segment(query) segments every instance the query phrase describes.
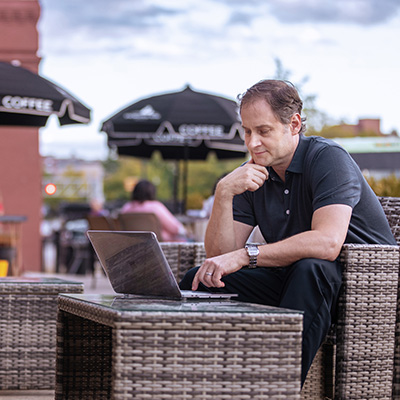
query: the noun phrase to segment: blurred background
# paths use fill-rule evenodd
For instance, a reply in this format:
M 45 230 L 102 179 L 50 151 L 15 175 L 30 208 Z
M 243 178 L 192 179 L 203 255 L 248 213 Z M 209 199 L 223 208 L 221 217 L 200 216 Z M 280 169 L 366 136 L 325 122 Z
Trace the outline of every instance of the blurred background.
M 250 0 L 245 2 L 229 0 L 141 0 L 95 0 L 88 2 L 73 0 L 0 0 L 0 60 L 31 69 L 69 91 L 91 110 L 91 122 L 60 127 L 56 116 L 51 116 L 43 128 L 0 126 L 0 214 L 25 217 L 15 229 L 20 250 L 20 271 L 67 271 L 72 267 L 84 274 L 88 268 L 86 258 L 76 260 L 78 247 L 87 245 L 84 234 L 88 226 L 86 217 L 96 202 L 111 215 L 117 215 L 137 182 L 145 177 L 156 185 L 158 198 L 192 230 L 192 240 L 201 240 L 207 218 L 201 211 L 205 200 L 210 196 L 217 178 L 244 162 L 247 154 L 226 160 L 211 151 L 204 160 L 188 159 L 187 167 L 183 166 L 184 160 L 166 160 L 158 150 L 148 158 L 121 156 L 115 146 L 108 146 L 106 133 L 101 131 L 103 122 L 132 103 L 157 95 L 184 90 L 188 84 L 194 90 L 234 100 L 255 82 L 267 78 L 288 79 L 296 85 L 304 101 L 309 135 L 321 135 L 337 141 L 351 153 L 378 195 L 400 196 L 400 115 L 398 108 L 400 57 L 400 3 L 396 0 L 329 0 L 322 2 L 311 0 Z

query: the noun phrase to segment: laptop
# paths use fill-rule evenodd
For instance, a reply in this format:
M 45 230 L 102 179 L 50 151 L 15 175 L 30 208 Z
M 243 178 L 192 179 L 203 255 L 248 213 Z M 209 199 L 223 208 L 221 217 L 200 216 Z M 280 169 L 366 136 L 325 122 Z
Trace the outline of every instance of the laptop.
M 172 271 L 157 239 L 156 235 L 152 232 L 88 230 L 87 235 L 105 273 L 109 280 L 112 287 L 116 293 L 168 299 L 230 299 L 238 294 L 180 290 Z

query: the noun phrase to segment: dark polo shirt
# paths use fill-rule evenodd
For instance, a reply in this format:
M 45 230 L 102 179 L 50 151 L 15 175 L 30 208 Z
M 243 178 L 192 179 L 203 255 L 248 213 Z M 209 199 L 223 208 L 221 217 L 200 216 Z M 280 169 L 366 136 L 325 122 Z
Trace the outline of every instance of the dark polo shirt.
M 267 243 L 272 243 L 311 229 L 311 223 L 313 212 L 323 206 L 334 204 L 342 204 L 349 205 L 353 210 L 348 232 L 345 242 L 350 243 L 379 244 L 396 244 L 382 208 L 378 199 L 364 178 L 358 166 L 348 153 L 338 144 L 330 140 L 320 137 L 307 137 L 300 135 L 299 143 L 291 163 L 286 172 L 284 183 L 271 167 L 267 167 L 269 174 L 269 179 L 255 192 L 247 191 L 234 197 L 233 206 L 234 220 L 253 226 L 258 225 Z

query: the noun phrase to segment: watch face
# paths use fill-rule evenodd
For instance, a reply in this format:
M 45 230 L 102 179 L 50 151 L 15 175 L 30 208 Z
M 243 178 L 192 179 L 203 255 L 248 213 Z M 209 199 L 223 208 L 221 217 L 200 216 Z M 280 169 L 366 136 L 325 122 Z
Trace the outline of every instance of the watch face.
M 257 256 L 259 254 L 259 250 L 257 246 L 255 245 L 249 245 L 246 247 L 248 252 L 249 256 Z

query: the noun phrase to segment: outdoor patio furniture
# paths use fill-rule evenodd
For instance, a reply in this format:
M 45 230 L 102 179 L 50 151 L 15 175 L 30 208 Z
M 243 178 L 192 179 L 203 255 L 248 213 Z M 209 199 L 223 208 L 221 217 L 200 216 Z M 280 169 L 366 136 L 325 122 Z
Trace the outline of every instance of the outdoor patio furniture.
M 396 330 L 395 337 L 395 346 L 393 387 L 393 391 L 392 398 L 395 400 L 400 400 L 400 280 L 399 285 L 397 301 Z M 388 220 L 392 231 L 395 237 L 398 244 L 400 245 L 400 198 L 394 197 L 381 197 L 380 200 L 383 207 Z
M 302 313 L 286 309 L 249 304 L 232 301 L 180 301 L 148 299 L 109 295 L 80 295 L 64 294 L 59 297 L 57 340 L 57 367 L 56 400 L 109 399 L 119 400 L 126 399 L 234 400 L 261 399 L 300 399 Z
M 161 225 L 160 221 L 156 215 L 152 213 L 130 212 L 132 213 L 122 213 L 118 215 L 118 219 L 120 230 L 131 231 L 151 231 L 155 233 L 159 242 L 163 241 L 161 230 Z
M 27 389 L 55 389 L 56 330 L 57 298 L 59 293 L 83 293 L 83 284 L 54 278 L 10 278 L 0 278 L 0 390 Z
M 118 230 L 118 220 L 110 216 L 100 215 L 89 215 L 85 218 L 87 218 L 89 226 L 89 229 L 94 230 Z
M 396 309 L 399 269 L 399 246 L 345 244 L 342 249 L 341 258 L 344 265 L 344 282 L 339 302 L 338 319 L 318 353 L 308 374 L 302 393 L 302 399 L 375 399 L 392 399 L 393 364 L 395 361 L 394 388 L 397 397 L 400 392 L 400 323 L 396 323 Z M 178 280 L 182 278 L 186 270 L 195 265 L 200 265 L 205 256 L 203 243 L 190 244 L 162 243 L 162 248 Z M 400 198 L 380 198 L 382 204 L 393 232 L 399 242 L 400 236 Z M 395 328 L 396 326 L 396 356 L 394 362 L 395 340 Z M 400 315 L 400 304 L 398 308 Z

